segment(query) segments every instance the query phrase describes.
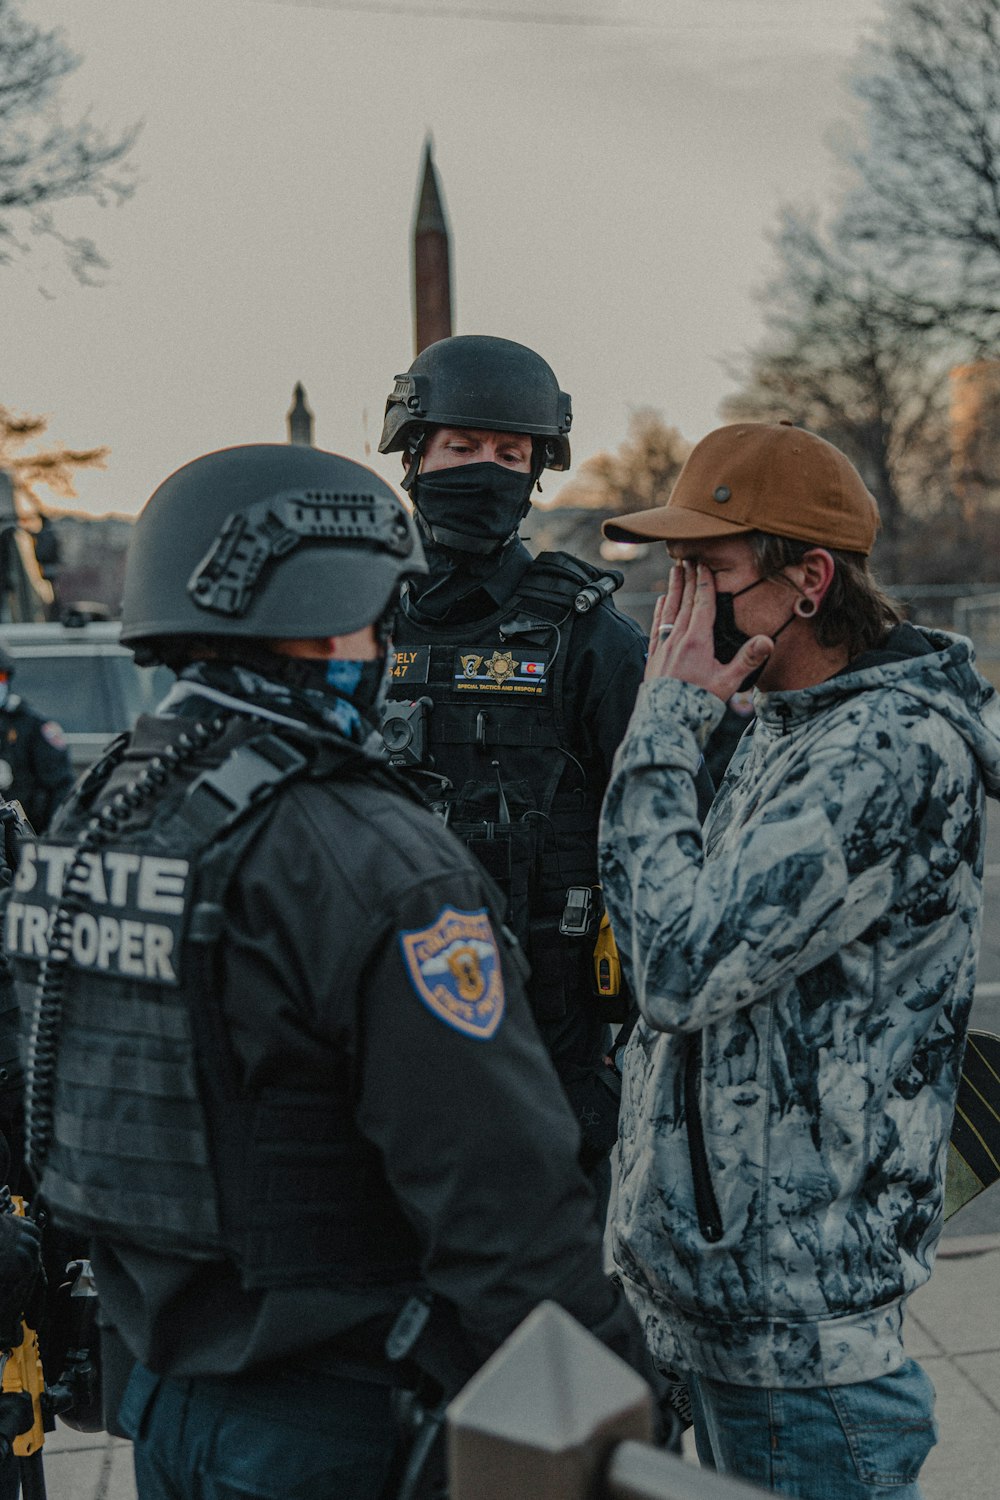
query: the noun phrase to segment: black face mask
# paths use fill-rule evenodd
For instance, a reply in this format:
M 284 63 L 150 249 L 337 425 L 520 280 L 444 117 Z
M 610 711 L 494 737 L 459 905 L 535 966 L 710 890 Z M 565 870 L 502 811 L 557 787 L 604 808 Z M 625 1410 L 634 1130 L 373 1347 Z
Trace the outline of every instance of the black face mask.
M 531 474 L 515 471 L 490 461 L 416 474 L 411 491 L 415 505 L 437 543 L 457 551 L 483 554 L 495 551 L 515 532 L 529 508 L 534 479 Z
M 713 642 L 716 659 L 723 664 L 728 663 L 752 637 L 743 632 L 735 623 L 734 600 L 769 580 L 762 578 L 736 592 L 717 592 L 715 621 L 713 627 Z M 764 662 L 745 677 L 739 686 L 738 691 L 748 691 L 758 680 L 769 658 L 765 658 Z M 795 616 L 794 608 L 789 619 L 771 635 L 772 641 L 776 641 Z

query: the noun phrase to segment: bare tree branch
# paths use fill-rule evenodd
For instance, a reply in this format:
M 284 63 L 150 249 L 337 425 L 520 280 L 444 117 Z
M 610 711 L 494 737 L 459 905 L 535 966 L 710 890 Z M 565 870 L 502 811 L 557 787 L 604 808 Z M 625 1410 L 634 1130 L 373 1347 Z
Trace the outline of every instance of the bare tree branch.
M 58 114 L 58 84 L 79 66 L 81 58 L 67 48 L 58 30 L 46 32 L 23 20 L 13 0 L 0 0 L 0 264 L 29 251 L 31 235 L 52 235 L 58 240 L 77 279 L 94 285 L 105 264 L 91 239 L 64 235 L 57 227 L 50 206 L 70 199 L 89 198 L 101 206 L 125 200 L 135 189 L 135 175 L 126 159 L 138 135 L 138 125 L 108 137 L 87 115 L 70 126 Z M 26 236 L 17 232 L 24 224 Z
M 986 298 L 989 318 L 996 320 L 996 289 L 1000 282 L 1000 0 L 888 0 L 884 29 L 865 57 L 854 88 L 866 108 L 866 140 L 853 158 L 860 184 L 849 196 L 840 219 L 841 232 L 849 239 L 879 247 L 886 267 L 901 277 L 906 291 L 917 294 L 929 284 L 935 288 L 931 304 L 938 318 L 949 318 L 963 334 L 970 331 L 975 308 Z
M 865 109 L 856 144 L 847 156 L 855 181 L 821 226 L 818 214 L 784 212 L 775 237 L 778 270 L 761 297 L 768 334 L 732 371 L 741 388 L 724 406 L 731 418 L 787 416 L 825 434 L 851 455 L 879 500 L 885 526 L 879 546 L 886 571 L 916 576 L 924 565 L 922 528 L 932 516 L 947 529 L 953 549 L 948 566 L 976 577 L 985 560 L 971 553 L 972 522 L 951 491 L 948 367 L 995 355 L 1000 329 L 1000 0 L 885 0 L 884 25 L 862 56 L 854 87 Z
M 947 403 L 948 340 L 899 316 L 896 299 L 885 287 L 865 251 L 838 244 L 822 232 L 816 218 L 785 211 L 775 241 L 779 270 L 763 297 L 768 337 L 731 369 L 741 388 L 724 403 L 723 414 L 732 420 L 789 418 L 827 437 L 850 455 L 878 500 L 884 526 L 879 546 L 881 567 L 890 575 L 898 574 L 908 516 L 944 502 L 948 476 Z

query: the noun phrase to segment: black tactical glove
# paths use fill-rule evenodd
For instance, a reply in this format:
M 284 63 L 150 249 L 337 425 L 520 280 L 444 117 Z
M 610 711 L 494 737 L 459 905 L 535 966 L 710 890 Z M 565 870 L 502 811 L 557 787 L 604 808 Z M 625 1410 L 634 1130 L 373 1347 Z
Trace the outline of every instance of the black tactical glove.
M 41 1233 L 37 1225 L 29 1219 L 8 1213 L 0 1215 L 0 1349 L 12 1349 L 21 1343 L 21 1319 L 41 1271 Z

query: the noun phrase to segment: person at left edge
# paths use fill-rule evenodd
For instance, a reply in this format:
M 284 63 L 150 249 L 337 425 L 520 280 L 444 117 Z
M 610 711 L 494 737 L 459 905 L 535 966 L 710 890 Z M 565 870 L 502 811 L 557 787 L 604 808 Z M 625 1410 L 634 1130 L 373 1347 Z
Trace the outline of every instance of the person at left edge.
M 70 789 L 74 779 L 65 735 L 59 723 L 37 712 L 19 695 L 12 691 L 11 682 L 15 672 L 15 661 L 0 643 L 0 792 L 19 801 L 32 828 L 37 832 L 44 831 L 57 805 Z
M 0 959 L 0 1186 L 13 1194 L 22 1194 L 24 1089 L 24 1074 L 19 1006 L 9 965 Z M 41 1260 L 40 1230 L 30 1217 L 0 1211 L 0 1355 L 18 1345 L 22 1337 L 21 1320 L 28 1306 L 34 1302 L 33 1293 Z M 16 857 L 18 824 L 0 796 L 0 882 L 9 882 Z M 19 1459 L 11 1452 L 0 1458 L 0 1500 L 17 1500 L 20 1490 Z
M 167 699 L 77 787 L 46 841 L 25 852 L 6 912 L 5 933 L 32 1012 L 27 1081 L 29 1157 L 56 1223 L 93 1237 L 93 1265 L 104 1311 L 137 1361 L 120 1408 L 120 1426 L 132 1438 L 141 1500 L 317 1496 L 370 1500 L 382 1493 L 397 1445 L 390 1390 L 424 1366 L 457 1388 L 541 1299 L 553 1298 L 636 1365 L 645 1358 L 638 1326 L 604 1273 L 592 1193 L 576 1162 L 577 1132 L 527 1010 L 516 949 L 502 931 L 492 887 L 477 864 L 385 765 L 376 725 L 399 581 L 425 568 L 414 525 L 390 489 L 365 467 L 310 447 L 256 445 L 207 454 L 166 479 L 139 517 L 127 564 L 122 640 L 178 673 Z M 431 1319 L 407 1361 L 389 1359 L 385 1339 L 413 1296 L 430 1299 Z

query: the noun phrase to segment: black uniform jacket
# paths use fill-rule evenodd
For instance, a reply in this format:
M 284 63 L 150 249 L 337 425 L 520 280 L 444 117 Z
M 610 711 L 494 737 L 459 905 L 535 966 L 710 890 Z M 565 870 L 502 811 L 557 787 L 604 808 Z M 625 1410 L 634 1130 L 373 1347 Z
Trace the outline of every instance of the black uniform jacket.
M 38 833 L 45 829 L 57 804 L 68 791 L 74 780 L 69 753 L 61 726 L 32 710 L 19 695 L 11 694 L 0 710 L 0 789 L 8 799 L 17 799 L 22 805 L 29 822 Z
M 354 1117 L 363 1135 L 378 1151 L 389 1187 L 417 1234 L 423 1281 L 454 1307 L 479 1359 L 489 1354 L 542 1298 L 554 1298 L 625 1357 L 641 1365 L 639 1332 L 620 1295 L 604 1275 L 593 1194 L 577 1164 L 578 1132 L 528 1010 L 517 966 L 489 914 L 496 896 L 479 866 L 433 815 L 375 773 L 288 786 L 230 885 L 223 942 L 222 999 L 228 1029 L 249 1090 L 260 1084 L 315 1087 L 316 1078 L 349 1076 Z M 159 1373 L 224 1375 L 291 1359 L 301 1368 L 336 1368 L 339 1355 L 371 1360 L 409 1289 L 357 1282 L 248 1292 L 225 1262 L 197 1264 L 108 1241 L 94 1247 L 94 1265 L 105 1315 L 143 1362 Z M 433 1000 L 433 936 L 444 931 L 448 912 L 486 913 L 496 936 L 502 971 L 502 1014 L 494 1030 L 461 1030 Z

